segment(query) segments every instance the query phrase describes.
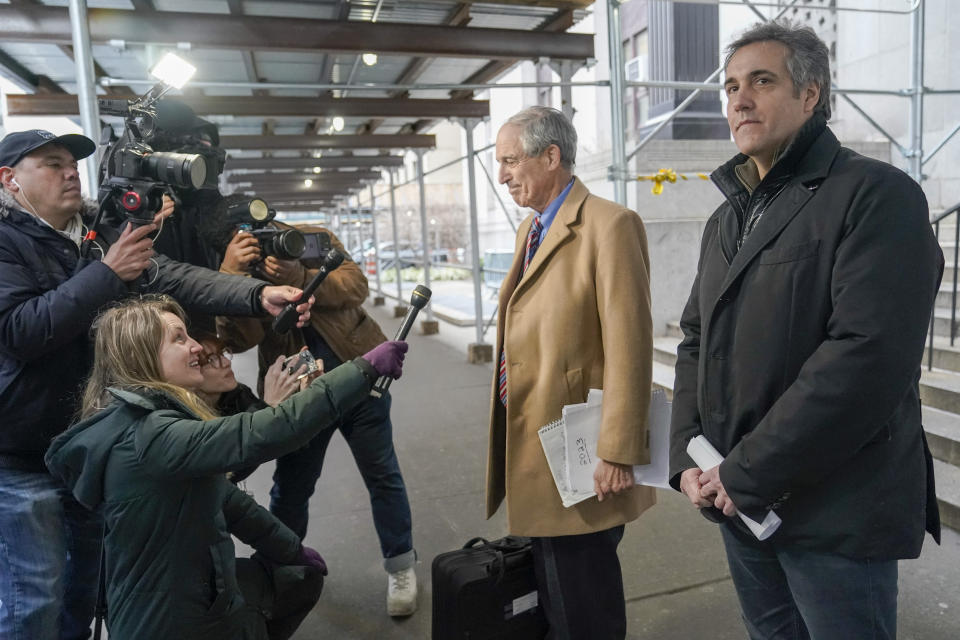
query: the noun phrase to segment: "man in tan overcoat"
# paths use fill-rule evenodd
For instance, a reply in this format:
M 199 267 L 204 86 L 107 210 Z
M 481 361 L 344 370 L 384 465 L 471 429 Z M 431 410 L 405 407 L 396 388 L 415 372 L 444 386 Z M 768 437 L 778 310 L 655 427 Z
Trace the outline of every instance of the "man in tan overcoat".
M 497 363 L 492 395 L 487 483 L 487 517 L 492 516 L 505 499 L 510 534 L 532 537 L 540 600 L 550 625 L 550 638 L 602 640 L 625 637 L 626 625 L 621 571 L 616 551 L 625 526 L 656 501 L 653 488 L 634 486 L 631 465 L 648 463 L 647 420 L 652 374 L 652 327 L 646 235 L 639 215 L 617 204 L 592 195 L 573 173 L 577 137 L 570 120 L 554 109 L 533 106 L 512 117 L 499 131 L 496 147 L 500 183 L 507 184 L 516 203 L 535 212 L 519 226 L 514 259 L 499 295 Z M 564 405 L 584 402 L 591 387 L 605 390 L 594 480 L 597 497 L 564 509 L 536 432 L 542 426 L 559 418 Z

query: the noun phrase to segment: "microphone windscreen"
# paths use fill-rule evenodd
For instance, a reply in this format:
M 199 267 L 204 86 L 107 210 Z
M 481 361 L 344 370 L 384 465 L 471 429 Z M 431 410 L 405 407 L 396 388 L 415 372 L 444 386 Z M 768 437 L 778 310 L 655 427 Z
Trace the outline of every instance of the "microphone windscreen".
M 344 255 L 336 249 L 331 249 L 326 256 L 323 264 L 327 271 L 332 271 L 341 265 L 344 260 Z
M 410 302 L 412 306 L 418 309 L 422 309 L 427 303 L 432 295 L 432 291 L 424 285 L 417 285 L 412 293 Z

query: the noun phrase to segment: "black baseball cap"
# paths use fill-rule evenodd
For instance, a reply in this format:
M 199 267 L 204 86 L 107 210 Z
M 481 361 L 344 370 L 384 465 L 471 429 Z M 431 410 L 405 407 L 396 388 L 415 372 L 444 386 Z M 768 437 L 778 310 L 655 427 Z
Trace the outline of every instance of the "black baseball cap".
M 68 134 L 57 136 L 48 131 L 42 130 L 30 130 L 7 134 L 0 142 L 0 167 L 13 167 L 25 156 L 35 150 L 47 144 L 55 143 L 66 147 L 77 160 L 83 159 L 93 154 L 96 149 L 96 145 L 92 139 L 80 134 Z

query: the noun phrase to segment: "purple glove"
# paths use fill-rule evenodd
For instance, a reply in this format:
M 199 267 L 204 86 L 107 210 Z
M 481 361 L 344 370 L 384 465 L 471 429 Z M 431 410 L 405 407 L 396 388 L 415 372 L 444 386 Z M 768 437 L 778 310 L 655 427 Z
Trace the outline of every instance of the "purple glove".
M 315 550 L 309 547 L 302 545 L 300 551 L 292 564 L 312 567 L 318 569 L 325 577 L 328 573 L 327 565 L 319 553 Z
M 386 376 L 395 379 L 401 378 L 404 355 L 408 349 L 408 343 L 401 341 L 387 341 L 377 346 L 362 357 L 382 376 Z

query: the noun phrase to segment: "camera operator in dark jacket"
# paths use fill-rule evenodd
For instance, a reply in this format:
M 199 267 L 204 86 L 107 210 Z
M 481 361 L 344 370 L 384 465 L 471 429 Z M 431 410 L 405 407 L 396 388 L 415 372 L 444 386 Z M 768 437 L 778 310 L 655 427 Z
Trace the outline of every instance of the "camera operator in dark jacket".
M 100 533 L 100 520 L 77 504 L 48 474 L 42 459 L 52 437 L 65 430 L 76 410 L 78 391 L 91 366 L 92 354 L 87 332 L 98 310 L 108 303 L 146 291 L 167 293 L 201 312 L 255 315 L 265 310 L 275 315 L 301 292 L 291 287 L 271 287 L 243 278 L 233 278 L 154 255 L 150 234 L 157 226 L 88 229 L 95 206 L 82 202 L 77 162 L 95 151 L 94 141 L 79 135 L 54 136 L 48 132 L 36 130 L 8 134 L 0 143 L 0 409 L 4 420 L 0 433 L 0 543 L 6 550 L 0 557 L 0 637 L 28 637 L 32 640 L 86 637 L 93 614 Z M 90 238 L 89 257 L 81 257 L 81 240 Z

